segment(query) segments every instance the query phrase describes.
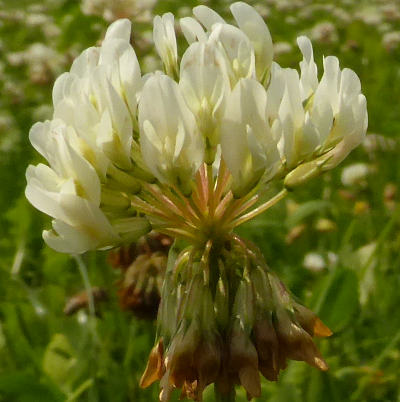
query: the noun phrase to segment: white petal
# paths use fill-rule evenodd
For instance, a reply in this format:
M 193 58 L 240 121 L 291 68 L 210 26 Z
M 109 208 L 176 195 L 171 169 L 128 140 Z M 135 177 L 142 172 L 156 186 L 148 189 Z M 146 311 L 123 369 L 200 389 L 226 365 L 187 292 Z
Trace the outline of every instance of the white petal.
M 64 194 L 60 197 L 59 204 L 65 215 L 65 219 L 62 220 L 68 224 L 78 228 L 83 232 L 100 242 L 105 242 L 117 238 L 115 233 L 111 225 L 100 208 L 89 201 L 72 194 Z
M 338 112 L 339 108 L 339 97 L 340 77 L 340 73 L 339 62 L 337 58 L 332 56 L 327 56 L 329 57 L 324 58 L 324 73 L 320 82 L 316 90 L 313 102 L 318 103 L 325 99 L 329 99 L 331 104 L 334 115 Z
M 72 74 L 66 72 L 62 74 L 56 79 L 56 80 L 53 87 L 52 96 L 54 107 L 58 106 L 57 105 L 64 97 L 69 95 L 70 87 L 72 83 L 75 79 L 75 76 Z
M 217 23 L 225 23 L 224 19 L 217 13 L 215 11 L 208 7 L 203 5 L 199 5 L 193 9 L 193 13 L 198 20 L 205 26 L 207 30 L 211 30 L 213 25 Z
M 305 151 L 309 152 L 309 148 L 305 149 L 302 147 L 305 145 L 302 140 L 302 130 L 304 118 L 304 113 L 300 93 L 300 86 L 299 77 L 297 71 L 292 69 L 285 69 L 286 86 L 280 107 L 279 108 L 279 117 L 282 124 L 284 143 L 284 152 L 287 164 L 290 168 L 299 163 Z
M 114 162 L 125 168 L 129 168 L 131 164 L 130 161 L 130 157 L 131 145 L 133 140 L 132 133 L 133 129 L 130 115 L 126 105 L 104 74 L 102 70 L 98 68 L 93 75 L 93 85 L 96 96 L 100 104 L 100 109 L 109 113 L 112 123 L 113 133 L 118 139 L 114 140 L 113 145 L 116 151 L 114 155 Z
M 303 59 L 300 63 L 301 73 L 301 80 L 300 78 L 302 100 L 307 99 L 316 89 L 318 85 L 317 67 L 314 61 L 312 44 L 308 38 L 304 36 L 299 36 L 297 40 L 298 45 L 303 55 Z
M 185 142 L 186 138 L 184 126 L 183 126 L 182 122 L 178 122 L 178 128 L 175 141 L 175 147 L 173 157 L 173 162 L 177 161 L 183 149 Z
M 174 15 L 171 13 L 167 13 L 162 16 L 163 17 L 157 16 L 154 18 L 153 27 L 153 38 L 156 49 L 168 73 L 171 74 L 177 69 L 177 46 L 175 33 L 174 28 Z
M 142 125 L 141 132 L 141 150 L 144 162 L 147 162 L 147 165 L 153 175 L 162 181 L 164 176 L 160 173 L 158 163 L 152 163 L 149 161 L 156 161 L 163 152 L 163 143 L 149 120 L 145 120 Z
M 281 103 L 285 89 L 286 85 L 285 74 L 285 70 L 280 67 L 277 63 L 273 62 L 271 68 L 270 82 L 267 91 L 267 108 L 268 114 L 270 118 L 274 119 L 278 117 L 279 107 Z
M 257 81 L 253 79 L 241 79 L 228 97 L 223 123 L 221 127 L 221 139 L 222 155 L 234 179 L 234 191 L 240 194 L 249 190 L 251 186 L 255 185 L 266 169 L 276 165 L 279 160 L 279 154 L 267 120 L 266 106 L 267 102 L 267 96 L 264 87 Z
M 99 205 L 100 201 L 100 181 L 98 176 L 93 166 L 85 159 L 72 148 L 70 144 L 67 143 L 66 149 L 69 154 L 69 162 L 71 163 L 71 167 L 69 169 L 70 174 L 75 180 L 83 190 L 82 196 L 92 202 L 96 205 Z
M 352 69 L 344 68 L 341 73 L 341 79 L 339 93 L 341 100 L 356 97 L 361 91 L 361 84 L 359 78 L 356 73 Z
M 179 180 L 189 180 L 202 161 L 204 150 L 204 146 L 193 115 L 187 106 L 176 82 L 164 74 L 155 74 L 147 80 L 144 86 L 139 103 L 139 121 L 141 132 L 140 142 L 144 159 L 149 168 L 158 179 L 164 182 L 172 180 L 172 175 L 179 175 Z
M 33 125 L 30 130 L 29 135 L 29 139 L 31 143 L 36 150 L 38 152 L 47 159 L 47 154 L 48 144 L 50 125 L 50 121 L 45 122 L 38 122 Z
M 32 180 L 37 180 L 38 183 L 40 183 L 40 186 L 49 191 L 54 191 L 54 192 L 58 191 L 60 182 L 62 179 L 48 166 L 40 163 L 37 166 L 29 165 L 26 172 L 26 177 L 28 184 Z
M 97 66 L 99 58 L 99 48 L 94 47 L 90 47 L 82 52 L 80 56 L 75 59 L 71 67 L 70 72 L 71 73 L 79 77 L 82 77 L 88 73 L 89 73 Z
M 224 100 L 229 89 L 229 79 L 226 73 L 224 66 L 213 43 L 207 42 L 199 43 L 195 41 L 186 51 L 182 58 L 180 73 L 180 79 L 179 86 L 188 106 L 196 117 L 200 130 L 208 139 L 213 147 L 218 143 L 218 135 L 217 130 L 223 109 L 224 104 Z
M 60 196 L 60 200 L 65 193 L 67 195 L 78 196 L 77 191 L 76 185 L 74 180 L 72 177 L 65 180 L 61 183 L 59 191 Z
M 255 54 L 256 71 L 258 79 L 263 79 L 266 71 L 269 71 L 273 58 L 273 48 L 272 39 L 268 28 L 263 19 L 255 9 L 249 5 L 243 2 L 237 2 L 232 4 L 230 8 L 233 15 L 239 27 L 249 38 L 253 46 Z
M 300 85 L 299 76 L 296 70 L 292 69 L 285 69 L 286 81 L 286 89 L 282 101 L 281 107 L 279 113 L 281 120 L 284 120 L 286 116 L 290 116 L 296 129 L 301 127 L 303 122 L 304 116 L 304 111 L 301 98 L 300 91 Z
M 55 218 L 64 219 L 64 215 L 62 210 L 59 205 L 59 194 L 49 191 L 40 186 L 43 185 L 33 178 L 30 178 L 27 186 L 25 190 L 25 195 L 29 202 L 36 208 L 42 212 L 46 214 Z
M 357 97 L 357 101 L 354 108 L 355 119 L 359 126 L 360 135 L 363 139 L 367 131 L 368 123 L 367 102 L 365 97 L 362 93 Z
M 318 142 L 322 145 L 325 141 L 329 134 L 332 128 L 333 120 L 333 112 L 328 99 L 323 102 L 318 103 L 314 106 L 311 112 L 311 117 L 313 124 L 317 127 L 318 135 Z
M 101 48 L 99 64 L 101 65 L 105 65 L 107 69 L 107 74 L 111 82 L 116 90 L 122 98 L 125 98 L 132 115 L 136 117 L 136 99 L 137 93 L 141 86 L 141 76 L 139 64 L 135 52 L 129 43 L 119 39 L 112 39 L 104 42 Z
M 191 44 L 196 41 L 205 41 L 207 40 L 207 36 L 199 22 L 194 19 L 194 18 L 189 17 L 185 17 L 180 19 L 180 25 L 183 33 L 188 43 Z
M 225 61 L 227 70 L 230 77 L 232 88 L 240 78 L 249 78 L 255 76 L 255 58 L 253 46 L 247 36 L 239 29 L 229 24 L 215 24 L 210 37 L 210 42 L 215 41 Z
M 44 230 L 42 235 L 44 240 L 49 247 L 53 248 L 56 252 L 75 254 L 80 254 L 90 250 L 96 249 L 98 245 L 98 241 L 85 234 L 73 227 L 59 220 L 53 220 L 53 230 L 45 231 Z
M 121 39 L 127 42 L 130 42 L 131 30 L 131 22 L 127 19 L 119 19 L 111 24 L 108 28 L 105 36 L 105 40 L 114 39 Z

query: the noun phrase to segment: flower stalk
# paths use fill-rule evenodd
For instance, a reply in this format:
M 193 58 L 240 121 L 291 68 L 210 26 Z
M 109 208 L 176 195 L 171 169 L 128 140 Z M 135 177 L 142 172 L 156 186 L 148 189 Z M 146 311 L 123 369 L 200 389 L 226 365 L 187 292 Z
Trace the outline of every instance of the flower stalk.
M 233 389 L 227 394 L 221 393 L 215 385 L 214 388 L 215 402 L 235 402 L 236 398 L 236 394 L 235 389 Z
M 277 194 L 272 198 L 263 204 L 249 212 L 248 213 L 241 216 L 233 221 L 234 227 L 238 226 L 252 219 L 272 207 L 284 198 L 288 193 L 287 189 L 283 189 Z

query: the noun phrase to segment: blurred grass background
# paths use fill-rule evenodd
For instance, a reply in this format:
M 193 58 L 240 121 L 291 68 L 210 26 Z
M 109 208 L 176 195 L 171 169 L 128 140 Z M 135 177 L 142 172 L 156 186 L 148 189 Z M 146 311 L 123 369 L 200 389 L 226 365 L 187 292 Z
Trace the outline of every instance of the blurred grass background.
M 398 1 L 370 0 L 313 1 L 309 0 L 252 1 L 267 20 L 276 48 L 276 60 L 285 66 L 296 67 L 301 57 L 295 42 L 297 35 L 306 34 L 312 38 L 317 63 L 320 68 L 323 55 L 337 55 L 342 65 L 354 69 L 361 80 L 369 111 L 369 135 L 365 143 L 335 170 L 292 194 L 287 201 L 240 229 L 241 233 L 254 241 L 263 251 L 271 267 L 303 303 L 314 310 L 335 333 L 331 338 L 320 342 L 319 346 L 330 367 L 330 372 L 322 373 L 301 363 L 292 362 L 276 384 L 263 381 L 263 400 L 278 402 L 400 401 L 400 212 L 398 184 L 400 177 L 399 141 L 400 127 L 400 5 Z M 69 69 L 74 56 L 101 39 L 109 22 L 118 15 L 99 6 L 96 15 L 83 14 L 81 0 L 2 0 L 0 4 L 0 209 L 0 401 L 10 402 L 95 401 L 157 401 L 158 385 L 140 391 L 138 383 L 155 336 L 155 325 L 120 310 L 115 292 L 120 273 L 107 265 L 105 252 L 89 253 L 78 260 L 52 251 L 43 244 L 40 231 L 49 226 L 50 220 L 32 208 L 23 197 L 27 164 L 40 161 L 28 141 L 29 128 L 36 121 L 51 117 L 51 87 L 58 74 Z M 62 314 L 66 299 L 86 287 L 79 267 L 87 269 L 90 285 L 106 289 L 110 299 L 101 305 L 101 318 L 82 310 L 71 318 Z M 152 70 L 157 63 L 151 42 L 151 11 L 138 13 L 127 8 L 124 13 L 133 19 L 133 42 L 143 69 Z M 229 20 L 229 1 L 211 0 L 206 2 L 162 0 L 155 3 L 154 15 L 169 11 L 185 17 L 196 4 L 208 4 Z M 205 401 L 213 401 L 211 389 L 205 393 Z M 238 400 L 246 401 L 244 393 L 239 392 Z

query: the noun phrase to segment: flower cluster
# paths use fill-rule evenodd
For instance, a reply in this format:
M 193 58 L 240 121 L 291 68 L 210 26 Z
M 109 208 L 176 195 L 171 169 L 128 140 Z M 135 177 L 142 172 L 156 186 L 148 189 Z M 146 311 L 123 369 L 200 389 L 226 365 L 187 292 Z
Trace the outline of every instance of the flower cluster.
M 180 27 L 189 47 L 179 57 L 173 15 L 169 13 L 154 18 L 153 39 L 165 70 L 142 76 L 137 57 L 130 43 L 130 24 L 128 20 L 118 20 L 110 26 L 101 46 L 87 49 L 74 61 L 71 70 L 58 78 L 53 88 L 54 120 L 33 125 L 29 139 L 51 166 L 41 164 L 28 167 L 26 196 L 33 205 L 54 218 L 52 230 L 43 232 L 45 241 L 57 251 L 76 253 L 132 242 L 153 229 L 180 241 L 170 253 L 159 313 L 159 342 L 151 355 L 142 385 L 161 379 L 161 401 L 167 401 L 173 388 L 180 387 L 185 396 L 200 400 L 205 386 L 213 382 L 221 394 L 233 393 L 235 383 L 243 384 L 250 398 L 260 394 L 259 371 L 274 381 L 288 358 L 303 360 L 323 370 L 328 368 L 311 340 L 312 335 L 330 336 L 330 331 L 308 310 L 294 302 L 279 280 L 269 272 L 260 253 L 233 233 L 234 228 L 273 206 L 291 190 L 340 163 L 363 139 L 367 128 L 366 102 L 358 77 L 351 69 L 340 69 L 337 58 L 330 56 L 323 59 L 324 72 L 319 80 L 310 40 L 304 36 L 297 39 L 303 57 L 299 71 L 282 67 L 273 61 L 273 45 L 269 31 L 261 16 L 249 5 L 239 1 L 230 6 L 237 25 L 230 24 L 207 6 L 193 8 L 194 17 L 181 18 Z M 282 190 L 266 203 L 256 206 L 263 189 L 272 182 L 282 185 Z
M 365 97 L 361 93 L 359 78 L 351 69 L 340 69 L 337 57 L 324 58 L 324 72 L 319 82 L 310 41 L 305 37 L 299 37 L 298 43 L 303 55 L 299 74 L 295 69 L 283 68 L 273 62 L 272 40 L 268 28 L 258 13 L 247 4 L 239 2 L 230 6 L 238 27 L 227 23 L 212 10 L 204 6 L 197 6 L 193 11 L 196 18 L 184 17 L 180 22 L 183 33 L 189 44 L 179 63 L 173 15 L 169 13 L 154 19 L 154 42 L 165 68 L 165 73 L 159 72 L 142 77 L 138 61 L 130 42 L 130 23 L 126 20 L 119 20 L 111 25 L 101 46 L 87 49 L 74 62 L 69 73 L 65 73 L 58 78 L 53 88 L 54 120 L 35 124 L 30 131 L 30 139 L 35 148 L 48 160 L 50 167 L 42 164 L 28 167 L 26 196 L 34 206 L 55 218 L 52 230 L 44 232 L 45 241 L 58 251 L 78 253 L 136 239 L 150 229 L 148 219 L 137 214 L 142 211 L 151 217 L 151 208 L 142 208 L 132 199 L 135 194 L 142 201 L 148 201 L 143 191 L 149 192 L 147 186 L 155 180 L 159 188 L 166 186 L 189 196 L 196 186 L 196 176 L 204 163 L 215 166 L 211 178 L 216 177 L 223 161 L 230 175 L 229 184 L 223 189 L 239 198 L 275 179 L 283 179 L 289 190 L 307 179 L 337 165 L 364 138 L 367 122 Z
M 30 132 L 30 141 L 35 148 L 48 162 L 50 166 L 42 164 L 28 167 L 26 196 L 33 205 L 54 218 L 52 230 L 43 232 L 44 239 L 52 248 L 62 252 L 78 253 L 115 244 L 122 241 L 136 240 L 151 228 L 146 218 L 138 217 L 136 211 L 131 208 L 128 195 L 141 189 L 136 176 L 152 177 L 147 168 L 141 169 L 141 159 L 138 144 L 133 137 L 133 130 L 136 123 L 137 95 L 141 85 L 141 75 L 138 61 L 130 43 L 130 22 L 122 19 L 110 27 L 101 48 L 88 48 L 74 62 L 69 73 L 65 73 L 56 80 L 53 90 L 54 120 L 34 124 Z M 138 156 L 132 159 L 135 149 Z

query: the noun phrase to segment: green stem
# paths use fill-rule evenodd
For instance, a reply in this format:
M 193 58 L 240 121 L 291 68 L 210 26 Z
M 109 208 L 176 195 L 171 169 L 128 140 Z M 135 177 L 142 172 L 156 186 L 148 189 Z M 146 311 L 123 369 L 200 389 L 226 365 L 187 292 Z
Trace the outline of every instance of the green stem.
M 232 389 L 229 394 L 221 394 L 216 385 L 214 385 L 214 389 L 215 401 L 218 402 L 235 402 L 236 400 L 236 395 L 235 388 L 232 388 Z
M 68 402 L 74 402 L 88 389 L 94 385 L 94 381 L 93 378 L 90 378 L 82 383 L 73 393 L 69 395 L 67 400 L 65 401 Z
M 92 317 L 96 316 L 94 299 L 93 297 L 92 288 L 87 271 L 86 265 L 84 263 L 80 255 L 75 255 L 74 258 L 76 262 L 83 281 L 85 290 L 87 294 L 88 300 L 88 307 L 89 313 Z
M 285 189 L 283 189 L 277 194 L 272 198 L 263 204 L 248 213 L 244 215 L 243 215 L 235 220 L 233 222 L 234 227 L 236 227 L 249 220 L 262 213 L 273 206 L 286 196 L 289 192 Z

